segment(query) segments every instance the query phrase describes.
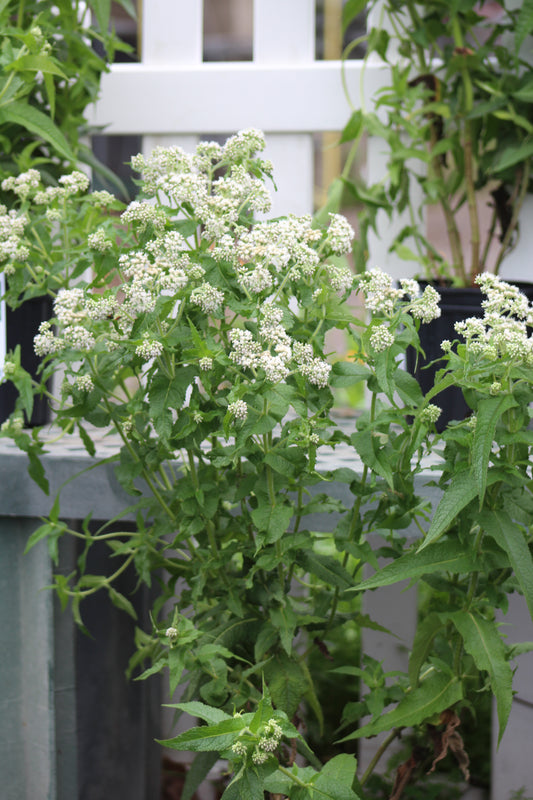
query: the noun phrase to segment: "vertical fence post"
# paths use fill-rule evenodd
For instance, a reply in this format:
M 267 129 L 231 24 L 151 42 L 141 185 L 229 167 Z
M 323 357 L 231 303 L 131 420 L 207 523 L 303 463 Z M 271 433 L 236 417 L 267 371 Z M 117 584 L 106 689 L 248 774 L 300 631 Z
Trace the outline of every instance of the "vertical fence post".
M 254 64 L 284 64 L 288 66 L 312 62 L 315 56 L 315 0 L 293 0 L 289 3 L 284 0 L 254 0 L 254 31 L 253 36 Z M 267 146 L 266 157 L 271 159 L 275 166 L 275 175 L 278 191 L 273 194 L 272 216 L 288 214 L 311 214 L 313 207 L 314 165 L 313 160 L 313 135 L 295 132 L 288 134 L 267 133 Z M 309 102 L 318 102 L 310 96 Z
M 142 63 L 148 65 L 172 66 L 180 64 L 197 65 L 202 62 L 203 50 L 203 0 L 141 0 L 142 4 L 140 39 Z M 148 155 L 157 146 L 167 147 L 179 146 L 188 151 L 194 150 L 199 137 L 192 135 L 143 135 L 143 154 Z M 161 105 L 173 104 L 173 97 L 160 97 Z M 205 102 L 213 102 L 212 98 L 205 98 Z

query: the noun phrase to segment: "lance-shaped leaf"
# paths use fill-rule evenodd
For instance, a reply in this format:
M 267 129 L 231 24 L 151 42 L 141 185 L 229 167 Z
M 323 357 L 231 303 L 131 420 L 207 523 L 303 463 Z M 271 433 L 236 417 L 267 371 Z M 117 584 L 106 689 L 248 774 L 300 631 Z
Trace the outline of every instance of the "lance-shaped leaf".
M 483 511 L 480 516 L 480 523 L 485 530 L 507 554 L 527 603 L 530 614 L 533 620 L 533 560 L 522 530 L 510 517 L 506 512 L 500 510 L 492 512 Z
M 487 484 L 487 479 L 489 460 L 498 421 L 506 410 L 517 405 L 516 400 L 510 395 L 498 395 L 483 399 L 479 403 L 476 415 L 477 419 L 472 450 L 472 467 L 476 482 L 480 507 L 482 506 Z
M 453 705 L 462 699 L 462 687 L 455 677 L 443 673 L 433 672 L 422 681 L 419 686 L 409 691 L 395 708 L 379 717 L 375 721 L 368 723 L 340 741 L 343 742 L 359 738 L 376 735 L 381 732 L 403 727 L 410 727 L 421 723 Z
M 488 671 L 493 692 L 496 698 L 499 724 L 499 736 L 498 741 L 500 741 L 506 726 L 512 703 L 512 671 L 507 658 L 506 648 L 499 634 L 496 623 L 486 620 L 470 611 L 451 612 L 448 616 L 462 636 L 465 650 L 471 655 L 478 669 Z
M 156 740 L 163 746 L 178 750 L 187 750 L 195 752 L 204 751 L 221 751 L 230 747 L 236 739 L 236 734 L 245 726 L 241 717 L 236 717 L 225 719 L 214 725 L 195 727 L 171 739 L 165 740 Z
M 215 724 L 223 720 L 232 718 L 229 714 L 218 708 L 210 706 L 198 701 L 187 702 L 172 704 L 165 704 L 165 707 L 175 708 L 184 712 L 194 717 L 197 717 L 208 723 Z
M 201 752 L 196 756 L 189 769 L 186 776 L 181 795 L 181 800 L 191 800 L 194 794 L 206 777 L 211 769 L 217 761 L 219 757 L 217 752 Z
M 47 115 L 27 103 L 14 101 L 0 109 L 0 123 L 13 123 L 21 126 L 40 137 L 52 145 L 59 155 L 71 162 L 75 162 L 75 156 L 63 134 Z
M 476 497 L 478 490 L 475 478 L 471 471 L 462 471 L 454 476 L 444 494 L 436 510 L 427 534 L 418 551 L 420 551 L 442 536 L 455 520 L 460 512 Z
M 365 580 L 346 592 L 365 590 L 390 585 L 406 579 L 419 578 L 426 574 L 441 572 L 466 573 L 475 568 L 475 563 L 471 554 L 467 553 L 459 541 L 453 540 L 436 544 L 428 550 L 411 551 L 376 572 L 372 577 Z

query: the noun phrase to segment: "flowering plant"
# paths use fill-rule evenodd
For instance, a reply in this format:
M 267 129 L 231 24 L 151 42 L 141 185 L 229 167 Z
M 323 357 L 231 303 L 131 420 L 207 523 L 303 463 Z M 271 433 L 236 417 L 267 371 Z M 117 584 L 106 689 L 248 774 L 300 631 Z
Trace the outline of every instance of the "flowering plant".
M 135 616 L 130 599 L 116 590 L 115 579 L 132 565 L 140 582 L 158 585 L 151 630 L 138 629 L 130 669 L 145 678 L 168 668 L 170 694 L 182 691 L 173 707 L 205 722 L 163 743 L 199 754 L 186 791 L 220 758 L 228 760 L 230 777 L 223 798 L 263 798 L 265 791 L 294 798 L 323 797 L 339 800 L 361 797 L 378 758 L 407 726 L 425 732 L 428 768 L 442 761 L 454 730 L 455 753 L 465 776 L 468 762 L 457 730 L 459 715 L 480 688 L 495 693 L 502 732 L 511 706 L 511 649 L 501 638 L 493 613 L 513 590 L 523 591 L 533 612 L 533 568 L 527 519 L 532 503 L 528 460 L 531 344 L 527 328 L 532 313 L 523 299 L 495 278 L 483 278 L 488 297 L 486 320 L 465 326 L 466 344 L 445 345 L 444 367 L 433 390 L 424 397 L 415 379 L 401 368 L 406 346 L 418 347 L 418 328 L 439 314 L 436 291 L 407 279 L 397 289 L 388 275 L 376 269 L 356 279 L 340 259 L 350 249 L 353 232 L 344 217 L 334 214 L 324 230 L 306 216 L 255 222 L 254 215 L 268 212 L 271 164 L 255 155 L 265 147 L 262 133 L 248 129 L 222 145 L 201 142 L 193 156 L 173 147 L 132 159 L 142 178 L 140 199 L 125 207 L 106 192 L 88 192 L 88 179 L 76 172 L 44 191 L 32 170 L 3 184 L 18 197 L 19 209 L 0 214 L 0 259 L 9 279 L 8 301 L 48 293 L 54 298 L 54 318 L 41 326 L 34 347 L 44 359 L 41 384 L 32 383 L 15 351 L 5 364 L 5 374 L 21 391 L 17 409 L 2 430 L 29 454 L 31 475 L 47 490 L 39 458 L 46 446 L 45 434 L 23 430 L 36 392 L 49 393 L 46 380 L 60 368 L 63 379 L 55 394 L 55 425 L 64 436 L 78 432 L 89 454 L 94 455 L 93 428 L 114 430 L 119 438 L 116 475 L 133 500 L 123 513 L 135 515 L 135 530 L 89 526 L 90 516 L 78 529 L 61 519 L 59 494 L 46 521 L 32 535 L 28 547 L 46 539 L 55 560 L 60 535 L 79 538 L 82 550 L 75 573 L 55 575 L 55 589 L 64 608 L 70 603 L 80 626 L 83 600 L 98 591 L 108 592 L 111 602 Z M 338 643 L 366 627 L 386 633 L 387 620 L 373 621 L 360 605 L 361 593 L 408 579 L 428 586 L 430 610 L 418 623 L 407 673 L 389 676 L 375 659 L 353 647 L 346 660 Z M 351 752 L 339 752 L 323 765 L 304 736 L 304 718 L 323 724 L 325 707 L 313 659 L 324 673 L 333 659 L 333 675 L 345 675 L 361 697 L 341 710 L 336 725 L 348 751 L 358 737 L 388 731 L 387 739 L 362 775 Z M 476 417 L 445 430 L 440 482 L 442 498 L 435 510 L 419 491 L 439 409 L 431 400 L 454 379 L 468 390 Z M 334 420 L 332 389 L 364 381 L 370 405 L 348 429 Z M 356 344 L 353 359 L 335 361 L 327 351 L 327 332 L 334 328 L 349 330 Z M 111 575 L 87 574 L 87 552 L 97 543 L 106 543 L 116 568 Z M 321 468 L 322 453 L 345 448 L 353 453 L 353 467 Z M 361 323 L 345 300 L 356 286 L 364 294 L 370 319 Z M 383 546 L 371 548 L 371 533 L 386 537 Z M 340 499 L 328 490 L 334 482 L 346 489 Z M 437 750 L 428 757 L 429 728 Z M 424 759 L 411 757 L 411 776 Z M 369 564 L 376 574 L 363 580 L 362 571 Z

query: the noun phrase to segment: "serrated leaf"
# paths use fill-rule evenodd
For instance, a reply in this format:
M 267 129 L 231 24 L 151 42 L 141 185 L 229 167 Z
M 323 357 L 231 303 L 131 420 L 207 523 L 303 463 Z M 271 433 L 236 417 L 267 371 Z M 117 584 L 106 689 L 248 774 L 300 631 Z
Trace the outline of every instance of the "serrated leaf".
M 312 782 L 312 790 L 314 798 L 331 798 L 331 800 L 359 800 L 359 797 L 352 788 L 353 781 L 354 781 L 357 762 L 353 755 L 341 754 L 326 762 L 317 776 Z
M 53 146 L 57 153 L 70 162 L 75 162 L 76 158 L 66 139 L 60 130 L 47 115 L 30 105 L 19 101 L 14 101 L 0 109 L 0 123 L 13 123 L 21 126 L 43 139 Z
M 499 634 L 496 622 L 491 622 L 469 611 L 461 611 L 448 614 L 447 618 L 451 620 L 461 635 L 465 649 L 472 657 L 478 669 L 487 671 L 490 677 L 492 690 L 496 698 L 499 724 L 499 733 L 498 742 L 500 741 L 506 726 L 512 703 L 512 671 L 506 657 L 506 648 Z
M 271 544 L 279 540 L 286 531 L 293 514 L 293 510 L 290 505 L 280 504 L 273 507 L 269 505 L 260 505 L 251 512 L 252 519 L 259 532 L 258 541 L 258 545 Z
M 384 714 L 374 721 L 360 728 L 348 736 L 339 741 L 343 742 L 369 736 L 396 728 L 409 727 L 417 725 L 455 704 L 462 699 L 462 687 L 455 677 L 442 673 L 434 672 L 427 676 L 417 688 L 413 688 L 400 702 L 397 707 Z
M 282 652 L 273 657 L 265 666 L 264 674 L 272 699 L 273 704 L 284 711 L 291 719 L 308 688 L 307 679 L 300 664 Z
M 391 465 L 387 459 L 386 455 L 380 448 L 378 438 L 373 435 L 371 431 L 364 430 L 353 433 L 350 438 L 353 445 L 364 464 L 386 481 L 392 489 L 394 480 Z
M 237 733 L 244 727 L 242 718 L 236 717 L 225 719 L 217 724 L 193 728 L 171 739 L 165 740 L 156 740 L 163 746 L 178 750 L 188 750 L 193 752 L 214 751 L 219 752 L 230 747 L 235 740 Z
M 483 511 L 480 516 L 480 524 L 489 535 L 507 554 L 527 603 L 530 614 L 533 620 L 533 561 L 531 553 L 522 530 L 510 517 L 506 512 L 501 511 Z
M 344 568 L 340 562 L 331 556 L 318 554 L 308 550 L 303 550 L 296 553 L 295 560 L 305 571 L 314 575 L 327 584 L 331 586 L 337 587 L 342 590 L 349 588 L 353 585 L 353 580 L 349 572 Z
M 498 421 L 506 410 L 517 405 L 516 400 L 510 395 L 499 395 L 482 399 L 479 403 L 476 414 L 477 419 L 472 449 L 472 467 L 477 486 L 477 492 L 479 496 L 479 503 L 481 508 L 486 489 L 489 460 Z
M 516 24 L 515 33 L 516 37 L 515 48 L 515 55 L 518 55 L 520 49 L 526 37 L 533 32 L 533 0 L 522 0 Z
M 456 540 L 435 544 L 427 550 L 410 551 L 379 570 L 373 575 L 348 591 L 362 591 L 379 587 L 391 585 L 403 580 L 410 580 L 437 572 L 467 573 L 476 568 L 476 562 L 472 555 L 466 553 L 460 542 Z
M 297 621 L 297 616 L 288 602 L 285 605 L 271 608 L 269 613 L 273 624 L 279 633 L 280 640 L 283 647 L 289 657 L 292 652 L 292 643 L 294 638 Z
M 42 55 L 36 55 L 26 54 L 7 65 L 4 69 L 9 70 L 13 69 L 18 71 L 23 70 L 27 70 L 37 72 L 41 72 L 45 74 L 55 75 L 67 80 L 67 77 L 55 60 Z

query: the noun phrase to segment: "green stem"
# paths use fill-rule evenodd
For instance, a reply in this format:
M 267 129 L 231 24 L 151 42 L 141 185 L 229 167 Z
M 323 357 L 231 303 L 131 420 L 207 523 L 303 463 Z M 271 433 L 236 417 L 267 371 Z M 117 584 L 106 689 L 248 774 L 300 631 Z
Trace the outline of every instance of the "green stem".
M 360 780 L 360 785 L 364 786 L 373 773 L 374 769 L 384 753 L 393 741 L 400 735 L 402 728 L 399 727 L 394 729 L 386 738 L 380 746 L 372 759 Z

